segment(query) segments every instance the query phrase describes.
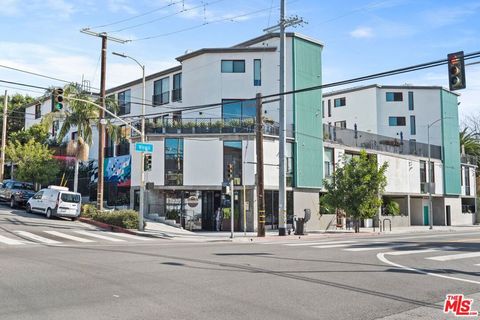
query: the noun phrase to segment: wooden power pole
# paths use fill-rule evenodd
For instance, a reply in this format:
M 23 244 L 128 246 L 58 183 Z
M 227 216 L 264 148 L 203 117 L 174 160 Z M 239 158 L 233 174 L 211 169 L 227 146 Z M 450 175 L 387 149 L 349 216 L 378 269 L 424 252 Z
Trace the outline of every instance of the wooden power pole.
M 256 99 L 256 160 L 257 182 L 257 198 L 258 218 L 257 237 L 265 237 L 265 210 L 264 187 L 264 170 L 263 147 L 263 120 L 262 101 L 261 94 L 257 92 Z
M 5 156 L 6 142 L 7 121 L 8 101 L 7 90 L 5 90 L 4 101 L 3 117 L 2 132 L 1 154 L 0 163 L 0 181 L 3 181 L 4 179 Z

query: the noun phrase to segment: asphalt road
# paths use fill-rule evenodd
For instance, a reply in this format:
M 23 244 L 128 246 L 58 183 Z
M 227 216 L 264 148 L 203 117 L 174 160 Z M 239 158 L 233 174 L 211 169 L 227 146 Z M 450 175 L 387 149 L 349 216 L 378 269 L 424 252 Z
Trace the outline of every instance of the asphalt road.
M 480 311 L 480 234 L 474 232 L 420 233 L 389 236 L 367 236 L 345 235 L 318 240 L 275 241 L 260 243 L 228 243 L 177 242 L 172 240 L 133 238 L 103 232 L 84 224 L 61 219 L 48 220 L 39 215 L 30 215 L 18 210 L 12 211 L 5 206 L 0 206 L 0 319 L 222 319 L 445 319 L 453 316 L 441 313 L 446 294 L 460 293 L 474 298 L 473 309 Z

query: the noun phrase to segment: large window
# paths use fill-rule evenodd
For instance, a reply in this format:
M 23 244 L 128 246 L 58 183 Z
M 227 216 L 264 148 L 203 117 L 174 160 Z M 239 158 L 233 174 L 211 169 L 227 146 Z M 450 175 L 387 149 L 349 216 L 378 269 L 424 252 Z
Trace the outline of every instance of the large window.
M 386 92 L 386 101 L 388 102 L 399 101 L 403 101 L 403 93 L 401 92 Z
M 183 100 L 182 99 L 182 74 L 180 73 L 173 75 L 173 83 L 172 98 L 172 102 L 179 101 Z
M 389 126 L 404 126 L 406 125 L 406 121 L 405 117 L 389 117 Z
M 346 105 L 346 98 L 344 97 L 340 98 L 338 98 L 334 99 L 334 106 L 335 108 L 340 107 L 342 107 Z
M 327 178 L 331 177 L 333 173 L 334 165 L 334 150 L 331 148 L 324 148 L 324 177 Z
M 128 114 L 130 113 L 131 105 L 131 90 L 129 89 L 118 93 L 118 100 L 119 110 L 118 115 L 123 115 Z
M 168 77 L 161 79 L 154 82 L 154 92 L 153 99 L 154 105 L 160 105 L 169 103 L 169 77 Z
M 259 59 L 255 59 L 254 62 L 254 86 L 261 86 L 261 60 Z
M 37 119 L 41 117 L 41 104 L 36 104 L 35 107 L 35 119 Z
M 346 127 L 346 121 L 336 121 L 334 124 L 335 127 L 341 128 L 345 129 Z
M 183 147 L 183 139 L 171 138 L 167 138 L 165 141 L 165 185 L 170 186 L 178 186 L 183 185 L 183 154 L 184 156 Z
M 242 185 L 242 141 L 224 141 L 223 147 L 224 161 L 224 181 L 228 181 L 227 172 L 227 168 L 228 164 L 233 164 L 233 176 L 235 185 Z
M 255 118 L 256 114 L 256 100 L 244 100 L 244 101 L 224 99 L 222 102 L 223 103 L 222 110 L 222 118 L 225 120 L 230 120 L 237 119 L 235 120 L 251 119 Z
M 245 71 L 245 60 L 222 60 L 221 63 L 221 72 L 224 73 L 244 73 Z
M 426 193 L 428 191 L 426 181 L 427 183 L 427 172 L 426 167 L 427 169 L 426 161 L 421 160 L 420 163 L 420 185 L 421 191 L 422 193 Z
M 416 121 L 415 116 L 410 116 L 410 131 L 411 135 L 416 135 Z
M 410 111 L 413 111 L 414 109 L 414 93 L 411 91 L 409 91 L 408 94 L 408 106 Z

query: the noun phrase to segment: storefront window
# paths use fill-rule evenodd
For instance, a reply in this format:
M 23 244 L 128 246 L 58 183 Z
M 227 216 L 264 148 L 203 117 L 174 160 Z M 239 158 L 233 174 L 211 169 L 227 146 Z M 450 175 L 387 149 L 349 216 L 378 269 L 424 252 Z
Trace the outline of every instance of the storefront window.
M 237 185 L 242 185 L 242 141 L 224 141 L 224 181 L 228 181 L 227 172 L 227 168 L 228 164 L 233 164 L 233 168 L 234 184 Z
M 169 138 L 165 140 L 165 184 L 170 186 L 175 185 L 183 185 L 183 139 Z

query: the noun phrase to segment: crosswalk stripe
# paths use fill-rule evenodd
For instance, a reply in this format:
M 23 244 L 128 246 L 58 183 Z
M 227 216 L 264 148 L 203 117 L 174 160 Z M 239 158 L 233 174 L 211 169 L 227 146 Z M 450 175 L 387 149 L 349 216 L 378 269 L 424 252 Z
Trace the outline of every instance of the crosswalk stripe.
M 354 243 L 354 241 L 332 241 L 328 242 L 312 242 L 304 243 L 306 242 L 298 243 L 294 243 L 284 244 L 287 246 L 306 246 L 323 245 L 342 244 L 350 243 Z
M 56 231 L 44 231 L 44 232 L 52 235 L 55 236 L 71 240 L 84 243 L 87 243 L 96 242 L 93 240 L 82 238 L 67 234 Z
M 130 239 L 138 240 L 143 241 L 150 241 L 154 239 L 146 237 L 145 237 L 133 235 L 131 234 L 122 233 L 106 232 L 107 233 L 115 236 L 122 237 Z
M 346 247 L 350 245 L 351 244 L 336 244 L 334 245 L 326 245 L 312 246 L 312 248 L 324 249 L 331 248 Z
M 35 241 L 47 244 L 61 244 L 61 242 L 46 238 L 42 237 L 32 233 L 25 231 L 13 231 L 16 233 L 20 235 L 21 236 L 29 238 Z
M 114 242 L 123 242 L 126 240 L 109 237 L 99 234 L 95 232 L 91 232 L 80 230 L 73 231 L 75 232 L 84 235 L 96 238 Z
M 426 258 L 426 259 L 438 261 L 446 261 L 462 259 L 477 257 L 480 257 L 480 252 L 468 252 L 470 253 L 465 253 L 450 255 L 441 256 L 431 257 Z
M 5 237 L 1 235 L 0 236 L 0 242 L 5 243 L 3 244 L 14 245 L 24 245 L 25 243 L 19 240 L 12 239 Z
M 357 252 L 368 251 L 377 250 L 390 249 L 397 248 L 408 247 L 417 246 L 417 244 L 402 244 L 400 245 L 393 245 L 383 246 L 375 245 L 367 247 L 362 247 L 352 248 L 342 249 L 345 251 Z

